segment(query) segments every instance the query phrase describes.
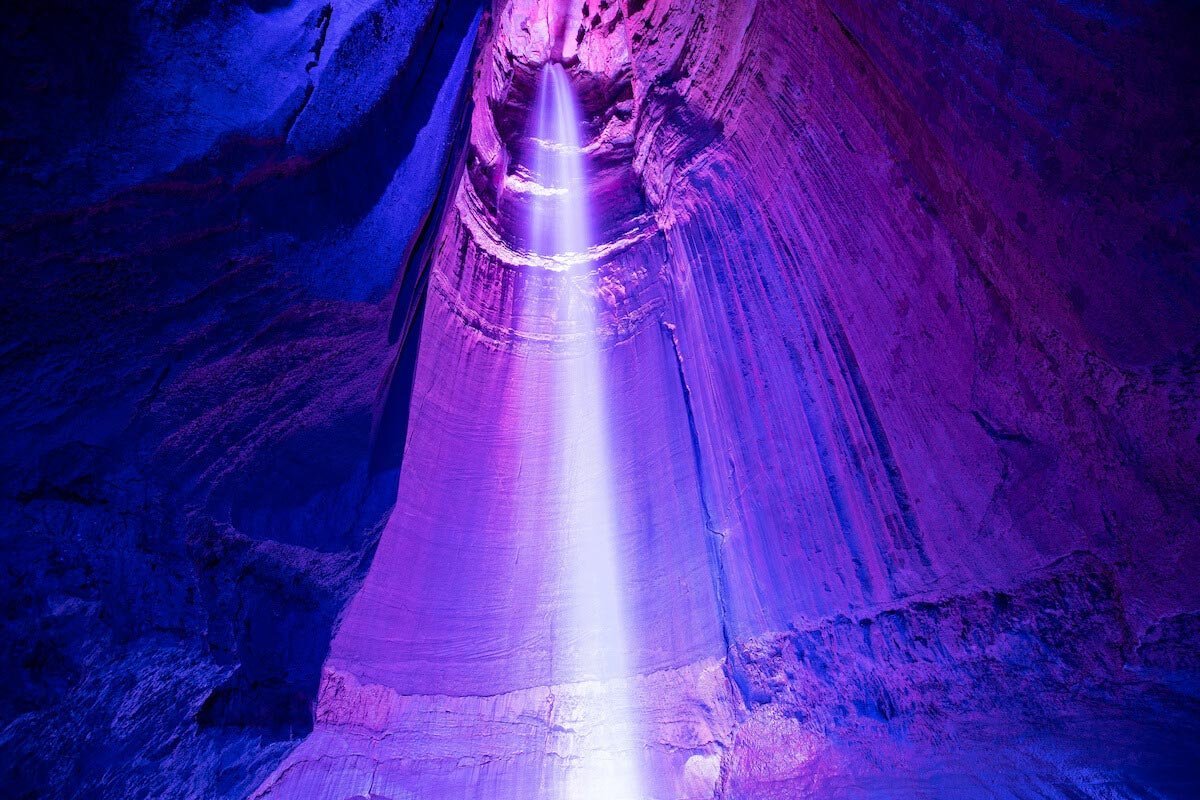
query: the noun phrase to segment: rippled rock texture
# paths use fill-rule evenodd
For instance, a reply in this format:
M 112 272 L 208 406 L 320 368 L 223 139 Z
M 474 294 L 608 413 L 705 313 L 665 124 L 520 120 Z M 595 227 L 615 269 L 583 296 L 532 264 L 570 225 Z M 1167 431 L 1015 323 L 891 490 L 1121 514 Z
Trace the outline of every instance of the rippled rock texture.
M 618 797 L 577 783 L 597 758 L 638 772 L 645 798 L 1189 798 L 1199 793 L 1200 437 L 1196 13 L 1186 8 L 1142 3 L 871 3 L 835 0 L 391 2 L 297 2 L 119 4 L 71 16 L 52 6 L 11 14 L 3 36 L 21 63 L 4 98 L 2 292 L 4 639 L 0 784 L 14 797 L 501 798 Z M 579 544 L 552 511 L 580 433 L 553 411 L 571 363 L 599 363 L 624 634 L 620 663 L 573 658 L 597 645 L 577 624 Z M 581 273 L 536 252 L 527 223 L 538 198 L 528 132 L 544 64 L 564 64 L 581 112 L 593 243 Z

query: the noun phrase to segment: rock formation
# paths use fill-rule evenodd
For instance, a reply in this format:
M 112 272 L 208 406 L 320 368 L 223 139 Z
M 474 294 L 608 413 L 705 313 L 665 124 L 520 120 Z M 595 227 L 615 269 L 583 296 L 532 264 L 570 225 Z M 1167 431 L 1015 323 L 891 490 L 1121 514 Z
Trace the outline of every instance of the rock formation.
M 299 798 L 1189 798 L 1200 792 L 1200 581 L 1200 252 L 1196 12 L 1147 3 L 868 3 L 849 0 L 418 0 L 106 3 L 84 12 L 51 4 L 9 15 L 3 35 L 19 65 L 2 99 L 3 412 L 9 434 L 0 453 L 4 628 L 0 787 L 12 797 Z M 557 193 L 536 153 L 570 146 L 587 178 L 588 241 L 570 258 L 541 245 L 534 220 Z M 579 146 L 539 139 L 548 65 L 560 71 L 577 106 Z

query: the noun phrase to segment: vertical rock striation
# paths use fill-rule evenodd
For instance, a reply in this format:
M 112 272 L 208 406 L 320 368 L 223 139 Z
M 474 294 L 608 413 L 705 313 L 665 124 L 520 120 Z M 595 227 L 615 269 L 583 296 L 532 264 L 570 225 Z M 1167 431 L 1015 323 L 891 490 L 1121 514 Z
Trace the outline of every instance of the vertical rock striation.
M 82 60 L 49 55 L 69 37 L 35 11 L 15 18 L 24 93 L 5 99 L 3 360 L 5 613 L 4 782 L 16 797 L 556 798 L 596 753 L 638 769 L 652 798 L 1187 798 L 1197 793 L 1200 436 L 1200 316 L 1195 12 L 1144 3 L 866 3 L 847 0 L 499 0 L 480 17 L 468 2 L 166 4 L 148 16 L 122 6 L 104 20 L 104 79 L 81 84 Z M 578 433 L 552 411 L 564 368 L 598 346 L 628 657 L 620 670 L 580 668 L 570 575 L 581 546 L 553 510 Z M 528 132 L 541 68 L 562 63 L 580 105 L 593 241 L 581 270 L 538 250 L 527 222 L 539 191 Z M 616 746 L 602 735 L 615 719 L 632 720 L 633 740 Z M 51 130 L 55 114 L 78 114 L 79 128 Z
M 1172 731 L 1196 729 L 1187 697 L 1149 688 L 1166 673 L 1178 692 L 1194 675 L 1155 645 L 1164 631 L 1185 631 L 1196 600 L 1186 574 L 1196 561 L 1194 324 L 1196 239 L 1187 222 L 1195 176 L 1183 134 L 1166 133 L 1136 158 L 1096 117 L 1119 85 L 1130 119 L 1125 138 L 1164 113 L 1179 130 L 1194 131 L 1183 55 L 1148 43 L 1172 24 L 1152 11 L 1125 20 L 1038 6 L 1006 14 L 947 7 L 927 10 L 818 3 L 561 4 L 509 2 L 496 9 L 476 68 L 471 136 L 462 183 L 430 258 L 432 275 L 400 495 L 368 580 L 343 619 L 325 673 L 316 730 L 255 796 L 554 796 L 605 718 L 592 705 L 600 688 L 556 669 L 556 651 L 568 645 L 552 523 L 521 511 L 538 503 L 569 433 L 544 424 L 535 407 L 554 393 L 552 360 L 564 357 L 561 317 L 527 313 L 569 302 L 570 283 L 530 252 L 522 226 L 531 196 L 521 158 L 537 64 L 566 62 L 589 119 L 586 144 L 599 239 L 594 270 L 613 417 L 613 468 L 622 486 L 623 551 L 636 665 L 629 680 L 645 746 L 629 754 L 662 797 L 971 796 L 1187 794 L 1189 748 Z M 1113 764 L 1108 736 L 1137 742 L 1128 762 Z M 1116 306 L 1109 297 L 1134 290 L 1146 296 L 1140 309 Z M 1167 318 L 1151 332 L 1136 317 L 1151 306 Z M 1042 34 L 1070 43 L 1070 56 L 1044 50 Z M 1094 290 L 1079 286 L 1080 263 L 1093 264 Z M 1174 216 L 1146 198 L 1176 196 Z M 1000 749 L 997 734 L 1020 734 Z

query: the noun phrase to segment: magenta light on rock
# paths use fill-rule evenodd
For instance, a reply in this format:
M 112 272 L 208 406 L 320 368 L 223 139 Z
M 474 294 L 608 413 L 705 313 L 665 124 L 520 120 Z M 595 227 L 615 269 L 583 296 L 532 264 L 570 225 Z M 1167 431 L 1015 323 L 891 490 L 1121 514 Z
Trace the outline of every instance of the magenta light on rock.
M 719 626 L 676 362 L 659 329 L 641 322 L 630 339 L 604 289 L 622 276 L 597 261 L 589 211 L 595 183 L 586 164 L 594 149 L 565 68 L 552 62 L 531 71 L 530 111 L 505 182 L 508 200 L 527 212 L 497 244 L 512 259 L 495 280 L 512 292 L 511 304 L 466 327 L 453 311 L 464 283 L 453 260 L 435 262 L 430 288 L 445 304 L 430 305 L 424 322 L 413 413 L 416 427 L 406 446 L 399 493 L 422 501 L 398 501 L 362 589 L 345 614 L 326 664 L 314 733 L 266 781 L 255 797 L 299 797 L 393 785 L 430 797 L 538 797 L 587 800 L 642 798 L 716 780 L 702 739 L 700 777 L 693 754 L 646 746 L 650 732 L 665 725 L 708 725 L 707 713 L 677 708 L 696 689 L 673 675 L 711 674 L 701 692 L 720 698 L 726 690 L 714 657 L 720 653 Z M 466 186 L 459 207 L 474 208 Z M 655 679 L 646 671 L 673 670 Z
M 5 10 L 0 29 L 8 64 L 0 131 L 0 797 L 30 800 L 1191 800 L 1200 796 L 1200 177 L 1199 18 L 1189 3 L 801 0 L 45 0 Z

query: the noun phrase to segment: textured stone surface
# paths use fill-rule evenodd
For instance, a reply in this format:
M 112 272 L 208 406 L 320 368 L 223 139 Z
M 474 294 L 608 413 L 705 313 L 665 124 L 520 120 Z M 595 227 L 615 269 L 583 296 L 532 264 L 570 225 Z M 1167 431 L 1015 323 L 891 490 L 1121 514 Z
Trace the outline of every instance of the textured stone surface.
M 1196 603 L 1187 577 L 1197 544 L 1188 463 L 1194 463 L 1194 287 L 1159 298 L 1161 273 L 1185 281 L 1195 238 L 1165 247 L 1150 274 L 1132 277 L 1128 252 L 1094 237 L 1064 237 L 1063 231 L 1144 181 L 1167 193 L 1174 180 L 1157 150 L 1143 154 L 1148 175 L 1095 175 L 1067 214 L 1045 154 L 1033 150 L 1056 120 L 1021 125 L 975 116 L 972 95 L 1025 79 L 1014 99 L 1070 107 L 1113 81 L 1150 79 L 1097 61 L 1068 84 L 1028 41 L 1030 25 L 1103 33 L 1087 18 L 1045 20 L 1037 8 L 1005 19 L 946 8 L 928 12 L 792 3 L 643 5 L 627 20 L 626 11 L 512 3 L 497 12 L 478 69 L 466 180 L 432 257 L 433 274 L 401 496 L 368 579 L 334 640 L 314 735 L 287 760 L 259 796 L 557 796 L 568 767 L 554 745 L 530 752 L 529 736 L 554 735 L 554 704 L 534 710 L 527 692 L 578 697 L 582 684 L 555 687 L 555 651 L 571 633 L 555 618 L 570 601 L 546 566 L 558 559 L 551 525 L 518 516 L 549 478 L 537 471 L 570 441 L 528 406 L 554 393 L 552 362 L 563 322 L 525 309 L 568 302 L 573 288 L 524 252 L 521 134 L 532 103 L 532 68 L 549 56 L 568 61 L 584 107 L 597 231 L 600 336 L 607 337 L 616 470 L 642 508 L 627 507 L 624 552 L 637 667 L 664 682 L 631 691 L 644 715 L 642 762 L 654 796 L 1024 796 L 1187 791 L 1186 759 L 1168 731 L 1192 701 L 1151 699 L 1134 650 L 1161 660 L 1189 635 L 1185 616 L 1133 647 L 1148 622 Z M 1153 304 L 1173 300 L 1171 346 L 1156 353 L 1131 316 L 1097 326 L 1070 283 L 1077 262 L 1106 260 L 1112 281 L 1133 281 Z M 933 98 L 922 83 L 924 64 L 943 70 L 990 46 L 997 55 Z M 1151 241 L 1184 222 L 1124 211 L 1122 234 Z M 427 750 L 417 740 L 439 708 L 458 754 Z M 1103 736 L 1128 729 L 1145 751 L 1111 765 Z M 1056 157 L 1098 146 L 1087 109 Z M 1162 102 L 1195 129 L 1171 63 L 1166 101 L 1137 97 L 1133 104 Z M 697 668 L 715 657 L 724 663 L 720 691 L 705 694 Z M 1021 745 L 1002 751 L 993 738 L 1007 727 L 1022 731 Z M 1053 734 L 1083 716 L 1105 733 Z M 1018 161 L 1002 179 L 987 171 L 1008 149 Z M 683 579 L 679 592 L 659 589 L 672 572 Z M 1164 136 L 1161 152 L 1179 154 L 1180 140 Z M 670 723 L 652 711 L 667 696 Z
M 615 755 L 647 775 L 647 795 L 664 798 L 1187 798 L 1197 794 L 1198 427 L 1197 134 L 1195 11 L 1168 3 L 869 3 L 844 0 L 499 1 L 476 30 L 467 4 L 335 2 L 186 3 L 82 17 L 104 36 L 82 37 L 47 11 L 15 14 L 4 36 L 21 60 L 18 90 L 5 98 L 2 313 L 4 626 L 3 783 L 16 797 L 555 798 L 612 716 L 637 719 L 636 737 Z M 573 556 L 545 505 L 570 436 L 547 409 L 559 370 L 594 335 L 601 339 L 630 661 L 625 674 L 582 674 L 571 663 L 570 591 L 554 568 Z M 526 133 L 540 63 L 564 61 L 584 111 L 597 263 L 586 283 L 529 253 Z M 574 330 L 565 307 L 594 303 L 596 330 Z
M 395 492 L 395 470 L 367 468 L 397 347 L 387 336 L 405 255 L 442 183 L 456 130 L 476 8 L 441 4 L 348 3 L 310 4 L 101 4 L 82 12 L 46 4 L 5 15 L 4 41 L 20 54 L 18 74 L 5 94 L 2 258 L 0 400 L 6 433 L 0 446 L 0 542 L 3 596 L 0 793 L 6 797 L 241 797 L 312 725 L 312 707 L 334 620 L 361 579 Z M 315 89 L 327 82 L 360 87 L 331 97 Z M 368 175 L 354 171 L 364 158 L 378 167 Z M 370 87 L 354 77 L 369 67 Z

